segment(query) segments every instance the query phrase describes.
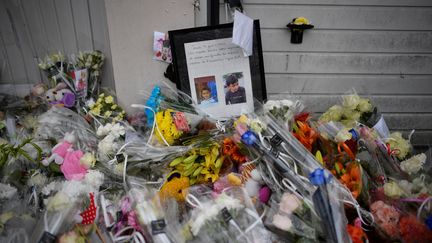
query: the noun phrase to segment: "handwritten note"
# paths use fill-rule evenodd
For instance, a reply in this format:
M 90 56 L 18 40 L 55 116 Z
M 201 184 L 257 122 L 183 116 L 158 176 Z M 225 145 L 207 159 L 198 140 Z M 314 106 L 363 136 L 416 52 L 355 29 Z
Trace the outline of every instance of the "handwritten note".
M 203 41 L 199 42 L 187 43 L 185 45 L 187 63 L 189 67 L 196 65 L 207 64 L 215 64 L 219 62 L 230 62 L 234 61 L 238 59 L 244 59 L 244 57 L 241 48 L 233 44 L 225 39 L 217 39 L 219 40 Z

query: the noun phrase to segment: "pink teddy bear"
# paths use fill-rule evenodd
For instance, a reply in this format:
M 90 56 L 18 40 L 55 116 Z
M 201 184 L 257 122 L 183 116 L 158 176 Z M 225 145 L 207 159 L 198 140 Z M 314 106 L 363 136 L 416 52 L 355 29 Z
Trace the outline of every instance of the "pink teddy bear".
M 66 132 L 64 138 L 62 142 L 53 147 L 51 156 L 48 158 L 43 160 L 42 163 L 45 166 L 47 166 L 53 161 L 59 165 L 63 163 L 67 153 L 73 151 L 73 145 L 76 141 L 76 138 L 72 131 L 71 133 Z

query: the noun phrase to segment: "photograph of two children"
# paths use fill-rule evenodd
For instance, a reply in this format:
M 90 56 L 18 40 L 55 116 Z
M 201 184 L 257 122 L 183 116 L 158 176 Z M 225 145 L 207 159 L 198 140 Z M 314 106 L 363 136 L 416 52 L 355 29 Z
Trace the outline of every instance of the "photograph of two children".
M 216 76 L 207 76 L 194 78 L 195 87 L 197 99 L 197 103 L 202 107 L 212 106 L 218 104 L 222 102 L 226 105 L 231 105 L 245 103 L 247 102 L 246 94 L 246 90 L 244 86 L 244 79 L 243 72 L 234 72 L 222 75 L 223 85 L 224 89 L 219 91 L 216 84 Z M 221 95 L 218 96 L 219 92 L 223 92 L 224 100 L 219 100 Z

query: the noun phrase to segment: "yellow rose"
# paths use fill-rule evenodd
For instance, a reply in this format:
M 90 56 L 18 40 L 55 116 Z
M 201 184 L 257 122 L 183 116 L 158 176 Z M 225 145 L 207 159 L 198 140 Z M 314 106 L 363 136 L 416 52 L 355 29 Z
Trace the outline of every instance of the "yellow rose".
M 91 113 L 95 115 L 100 115 L 101 110 L 100 107 L 101 106 L 95 106 L 94 108 L 90 110 Z
M 100 104 L 102 102 L 102 98 L 98 98 L 96 102 L 96 103 Z
M 111 106 L 111 109 L 114 110 L 117 108 L 117 105 L 115 104 Z
M 309 24 L 309 20 L 304 17 L 297 17 L 296 19 L 295 17 L 294 24 L 298 25 Z
M 101 98 L 105 97 L 104 96 L 104 93 L 103 93 L 98 96 Z
M 80 160 L 80 164 L 88 169 L 93 167 L 95 165 L 96 161 L 96 160 L 95 156 L 91 153 L 85 153 L 81 158 Z
M 358 107 L 357 107 L 360 112 L 368 112 L 372 110 L 372 108 L 373 108 L 371 103 L 370 103 L 368 99 L 361 99 L 358 105 Z
M 338 105 L 335 105 L 331 107 L 320 117 L 319 121 L 320 120 L 325 122 L 334 121 L 338 121 L 340 120 L 342 115 L 343 109 L 342 107 Z
M 343 97 L 343 102 L 342 104 L 344 108 L 352 109 L 352 110 L 356 109 L 359 103 L 361 98 L 356 94 L 351 94 L 353 95 L 347 95 Z
M 112 96 L 107 96 L 105 99 L 105 103 L 109 104 L 113 103 L 114 100 Z
M 106 111 L 104 114 L 105 117 L 110 117 L 112 113 L 111 111 Z

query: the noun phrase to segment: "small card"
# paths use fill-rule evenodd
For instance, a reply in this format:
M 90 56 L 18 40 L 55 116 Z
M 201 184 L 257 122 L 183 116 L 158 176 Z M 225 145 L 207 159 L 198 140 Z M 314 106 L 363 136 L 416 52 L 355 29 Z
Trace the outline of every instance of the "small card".
M 157 220 L 151 221 L 152 234 L 154 235 L 158 234 L 165 233 L 165 230 L 166 224 L 164 220 L 165 219 L 159 219 L 161 220 Z
M 154 53 L 153 58 L 155 60 L 162 61 L 167 63 L 171 63 L 172 62 L 172 58 L 170 44 L 167 34 L 160 32 L 154 32 L 153 53 Z
M 76 70 L 72 72 L 72 75 L 71 75 L 74 81 L 74 85 L 76 93 L 78 97 L 85 97 L 87 93 L 88 87 L 88 70 L 86 69 L 82 69 L 80 70 Z

